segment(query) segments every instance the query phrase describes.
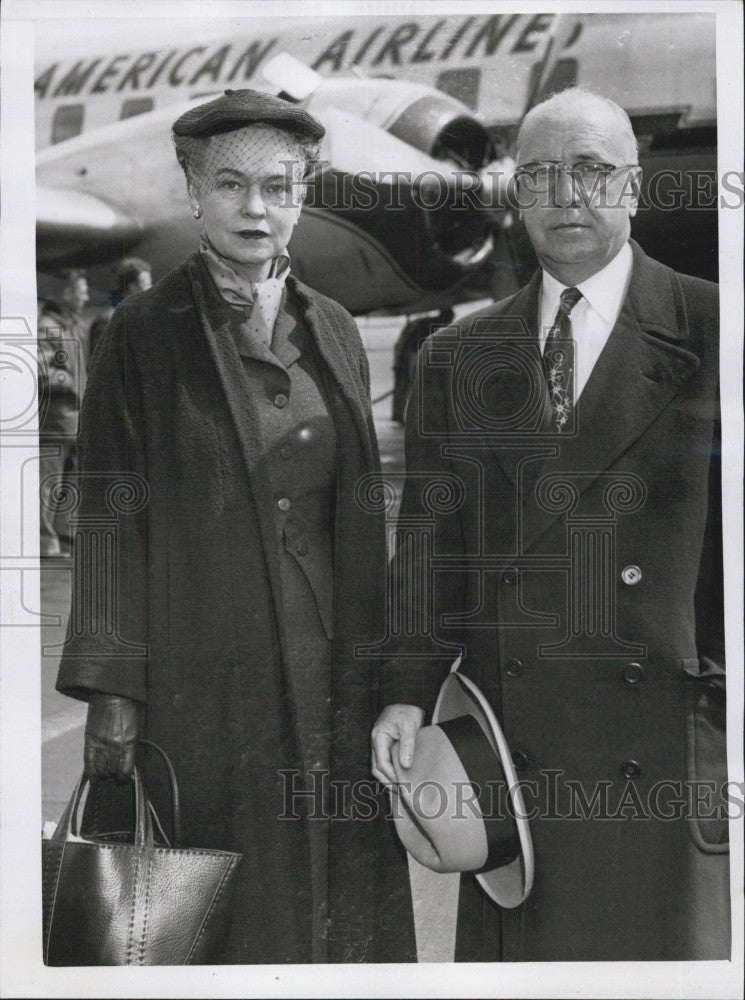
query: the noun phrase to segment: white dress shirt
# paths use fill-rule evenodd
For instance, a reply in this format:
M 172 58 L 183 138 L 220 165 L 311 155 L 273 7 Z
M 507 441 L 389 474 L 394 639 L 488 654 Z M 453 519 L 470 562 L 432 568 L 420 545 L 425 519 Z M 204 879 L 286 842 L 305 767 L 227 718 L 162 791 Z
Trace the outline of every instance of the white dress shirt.
M 574 388 L 574 403 L 578 400 L 617 320 L 628 289 L 632 268 L 632 252 L 628 241 L 613 259 L 601 270 L 576 286 L 583 296 L 574 307 L 570 315 L 572 338 L 575 342 Z M 547 335 L 554 322 L 558 310 L 561 293 L 567 288 L 544 270 L 543 273 L 539 313 L 540 327 L 539 334 L 542 354 L 545 347 Z

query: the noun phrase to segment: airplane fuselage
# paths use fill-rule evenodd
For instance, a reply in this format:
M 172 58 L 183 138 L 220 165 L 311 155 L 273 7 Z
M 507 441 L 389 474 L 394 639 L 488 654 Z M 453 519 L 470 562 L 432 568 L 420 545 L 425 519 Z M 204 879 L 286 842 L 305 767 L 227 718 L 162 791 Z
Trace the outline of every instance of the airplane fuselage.
M 52 60 L 39 54 L 35 85 L 37 101 L 36 149 L 141 112 L 254 83 L 267 59 L 286 50 L 324 76 L 359 74 L 408 79 L 452 94 L 480 115 L 487 127 L 509 126 L 523 114 L 531 72 L 545 49 L 556 14 L 497 15 L 328 18 L 256 19 L 227 31 L 220 20 L 197 23 L 192 42 L 137 47 L 130 40 L 114 50 Z M 677 108 L 684 109 L 686 124 L 714 123 L 716 111 L 714 14 L 592 14 L 579 19 L 560 55 L 561 75 L 617 101 L 633 116 Z M 667 67 L 661 88 L 660 63 Z
M 135 227 L 123 225 L 121 245 L 153 259 L 156 275 L 171 266 L 195 238 L 178 169 L 170 160 L 166 125 L 144 126 L 148 117 L 167 123 L 169 107 L 219 94 L 227 87 L 262 86 L 262 67 L 281 52 L 288 52 L 328 80 L 378 79 L 416 84 L 456 98 L 485 129 L 496 152 L 509 152 L 517 123 L 535 95 L 536 77 L 555 34 L 559 41 L 542 93 L 577 84 L 616 100 L 628 111 L 639 139 L 647 203 L 636 218 L 633 231 L 650 252 L 681 270 L 716 278 L 716 198 L 705 206 L 690 203 L 706 188 L 698 181 L 697 192 L 677 193 L 693 177 L 716 177 L 716 97 L 715 14 L 695 13 L 589 14 L 571 19 L 571 31 L 558 35 L 559 14 L 511 14 L 261 18 L 244 22 L 215 19 L 156 32 L 148 21 L 139 28 L 126 21 L 119 39 L 92 49 L 95 27 L 90 26 L 86 48 L 55 43 L 51 30 L 39 32 L 36 80 L 36 131 L 40 185 L 101 199 Z M 436 259 L 428 288 L 406 274 L 406 225 L 399 225 L 392 244 L 377 237 L 384 218 L 315 211 L 310 201 L 293 240 L 294 261 L 306 278 L 361 312 L 388 305 L 407 311 L 484 294 L 484 281 L 457 280 L 456 269 Z M 374 92 L 362 116 L 415 148 L 438 157 L 421 133 L 433 127 L 431 102 L 418 116 L 382 108 L 388 98 L 383 87 L 378 108 Z M 507 232 L 495 231 L 496 252 L 520 282 L 535 263 L 520 225 Z M 73 259 L 86 263 L 86 234 L 83 226 L 73 257 L 50 239 L 41 258 L 48 269 Z M 427 166 L 400 148 L 401 170 Z M 137 143 L 132 120 L 138 117 L 153 141 Z M 92 241 L 88 264 L 111 253 Z M 366 170 L 365 139 L 361 134 L 356 170 Z M 381 159 L 378 139 L 369 141 L 371 168 Z M 340 105 L 349 109 L 351 88 Z M 352 260 L 355 281 L 346 277 Z

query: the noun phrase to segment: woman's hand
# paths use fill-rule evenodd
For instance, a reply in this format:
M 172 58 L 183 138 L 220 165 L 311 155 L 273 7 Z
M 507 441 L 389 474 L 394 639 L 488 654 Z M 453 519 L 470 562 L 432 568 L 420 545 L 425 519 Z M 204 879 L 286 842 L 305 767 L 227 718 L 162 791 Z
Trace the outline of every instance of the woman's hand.
M 395 784 L 397 780 L 391 757 L 391 750 L 394 743 L 399 742 L 399 759 L 402 767 L 407 768 L 411 766 L 416 735 L 422 725 L 424 717 L 424 710 L 416 706 L 407 704 L 393 704 L 385 708 L 381 713 L 372 730 L 372 773 L 382 784 Z
M 133 773 L 136 744 L 141 728 L 143 711 L 140 703 L 124 697 L 98 693 L 94 693 L 90 696 L 84 740 L 84 763 L 85 775 L 91 783 L 113 777 L 120 781 L 128 780 Z

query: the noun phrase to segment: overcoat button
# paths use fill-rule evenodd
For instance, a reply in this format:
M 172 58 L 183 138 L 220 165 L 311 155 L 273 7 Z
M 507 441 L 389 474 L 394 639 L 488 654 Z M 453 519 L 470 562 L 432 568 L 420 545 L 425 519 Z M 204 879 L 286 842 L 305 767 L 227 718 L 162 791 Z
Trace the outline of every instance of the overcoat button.
M 510 586 L 515 584 L 516 580 L 516 571 L 512 569 L 507 569 L 502 575 L 502 580 L 504 584 Z
M 518 677 L 522 675 L 524 671 L 524 667 L 521 661 L 516 658 L 509 658 L 505 664 L 505 672 L 511 677 Z
M 282 459 L 289 459 L 292 454 L 292 447 L 289 443 L 282 446 L 280 452 Z
M 521 770 L 525 768 L 527 764 L 527 757 L 523 751 L 515 750 L 511 752 L 512 761 L 517 770 Z
M 61 366 L 65 365 L 68 361 L 68 355 L 66 351 L 62 350 L 57 350 L 54 355 L 54 360 L 57 365 Z
M 291 500 L 288 498 L 284 497 L 278 500 L 278 506 L 281 511 L 285 512 L 290 510 L 292 505 Z
M 626 665 L 623 670 L 623 677 L 626 682 L 630 684 L 635 684 L 643 679 L 644 674 L 642 666 L 639 663 L 633 662 Z
M 283 393 L 279 393 L 275 395 L 273 402 L 277 408 L 283 408 L 287 405 L 288 401 L 287 395 Z
M 633 586 L 639 583 L 642 578 L 642 571 L 638 565 L 629 565 L 624 568 L 621 573 L 622 581 L 629 586 Z
M 66 377 L 64 373 L 62 372 L 58 372 L 56 378 L 56 380 L 60 383 L 62 383 L 66 381 Z
M 641 774 L 641 766 L 635 761 L 629 760 L 623 762 L 621 766 L 621 773 L 624 778 L 629 779 L 637 779 Z
M 302 556 L 306 555 L 308 552 L 308 545 L 306 541 L 301 541 L 297 544 L 296 549 L 297 553 Z

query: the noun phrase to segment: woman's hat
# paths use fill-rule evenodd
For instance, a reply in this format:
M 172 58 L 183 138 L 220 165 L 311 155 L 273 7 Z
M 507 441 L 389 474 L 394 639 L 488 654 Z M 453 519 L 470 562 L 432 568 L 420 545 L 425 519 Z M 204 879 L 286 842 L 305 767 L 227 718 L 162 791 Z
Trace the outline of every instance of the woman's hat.
M 433 715 L 433 724 L 418 731 L 411 768 L 402 768 L 398 755 L 398 743 L 394 745 L 393 760 L 398 786 L 392 789 L 395 827 L 406 850 L 421 864 L 437 872 L 472 872 L 491 899 L 504 908 L 514 908 L 524 901 L 532 888 L 534 865 L 532 841 L 521 791 L 504 735 L 487 700 L 470 678 L 452 671 L 443 683 Z
M 254 124 L 268 124 L 295 133 L 312 142 L 319 142 L 325 134 L 325 129 L 318 121 L 295 104 L 272 95 L 249 89 L 226 90 L 224 95 L 209 102 L 190 109 L 177 119 L 173 126 L 173 135 L 178 136 L 205 137 L 235 130 Z

